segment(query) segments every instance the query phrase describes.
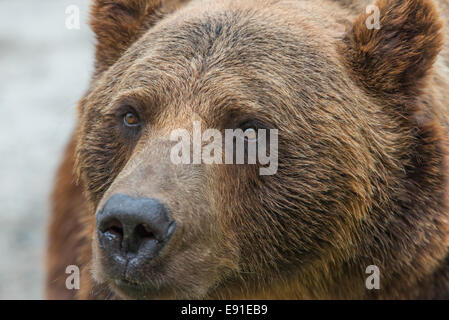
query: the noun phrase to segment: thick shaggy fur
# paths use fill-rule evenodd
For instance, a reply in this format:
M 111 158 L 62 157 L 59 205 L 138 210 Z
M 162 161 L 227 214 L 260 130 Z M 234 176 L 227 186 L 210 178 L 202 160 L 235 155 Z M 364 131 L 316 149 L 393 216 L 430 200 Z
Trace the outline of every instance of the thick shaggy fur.
M 49 232 L 47 297 L 52 298 L 133 298 L 119 289 L 105 271 L 95 232 L 95 214 L 110 196 L 117 193 L 157 198 L 166 204 L 179 227 L 161 255 L 141 268 L 139 280 L 145 293 L 141 298 L 402 298 L 449 298 L 448 118 L 449 66 L 448 27 L 442 23 L 449 21 L 448 0 L 379 0 L 375 3 L 380 10 L 380 29 L 367 29 L 366 1 L 344 0 L 219 0 L 189 1 L 127 0 L 95 0 L 92 7 L 91 24 L 98 40 L 94 75 L 89 90 L 80 102 L 78 125 L 59 171 L 53 196 L 53 212 Z M 203 128 L 232 129 L 248 121 L 279 130 L 279 170 L 275 176 L 259 176 L 256 165 L 208 165 L 176 166 L 170 162 L 170 131 L 177 128 L 191 129 L 193 119 L 201 122 Z M 65 290 L 65 266 L 72 264 L 82 266 L 81 291 Z M 119 115 L 132 106 L 145 125 L 133 132 L 123 129 Z M 370 265 L 378 266 L 381 273 L 381 290 L 365 289 L 365 268 Z

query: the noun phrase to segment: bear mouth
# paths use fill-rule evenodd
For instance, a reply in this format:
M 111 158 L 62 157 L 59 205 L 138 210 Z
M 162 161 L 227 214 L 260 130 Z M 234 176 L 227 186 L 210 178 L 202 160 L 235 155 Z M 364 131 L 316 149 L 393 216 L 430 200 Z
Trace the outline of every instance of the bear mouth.
M 160 295 L 161 289 L 154 286 L 147 285 L 143 285 L 126 279 L 121 279 L 115 280 L 111 284 L 112 289 L 116 292 L 121 296 L 128 299 L 142 300 L 151 299 L 155 297 Z

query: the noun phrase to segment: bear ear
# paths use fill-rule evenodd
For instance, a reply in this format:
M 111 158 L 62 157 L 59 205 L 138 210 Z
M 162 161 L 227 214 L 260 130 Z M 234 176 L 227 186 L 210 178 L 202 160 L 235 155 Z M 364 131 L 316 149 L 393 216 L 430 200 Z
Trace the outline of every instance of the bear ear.
M 97 39 L 96 54 L 96 73 L 99 73 L 111 66 L 124 52 L 124 51 L 163 16 L 166 2 L 172 3 L 172 0 L 94 0 L 91 7 L 90 22 L 91 27 L 95 34 Z
M 417 97 L 424 86 L 425 78 L 432 66 L 442 46 L 441 23 L 435 7 L 430 0 L 377 0 L 374 5 L 368 6 L 366 11 L 357 17 L 344 38 L 343 52 L 345 59 L 355 76 L 367 89 L 376 94 L 387 95 L 399 95 L 406 98 Z

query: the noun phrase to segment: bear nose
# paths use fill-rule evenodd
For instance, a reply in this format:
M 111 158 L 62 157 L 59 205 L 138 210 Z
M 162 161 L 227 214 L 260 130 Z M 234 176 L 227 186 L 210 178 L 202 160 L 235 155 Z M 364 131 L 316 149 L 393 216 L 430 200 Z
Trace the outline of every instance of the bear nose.
M 97 215 L 97 229 L 100 249 L 106 254 L 106 256 L 116 262 L 125 262 L 131 258 L 136 258 L 138 263 L 155 258 L 159 253 L 162 248 L 166 245 L 176 226 L 175 222 L 170 220 L 165 206 L 159 201 L 153 198 L 133 198 L 127 195 L 117 194 L 111 197 L 106 203 L 103 208 Z

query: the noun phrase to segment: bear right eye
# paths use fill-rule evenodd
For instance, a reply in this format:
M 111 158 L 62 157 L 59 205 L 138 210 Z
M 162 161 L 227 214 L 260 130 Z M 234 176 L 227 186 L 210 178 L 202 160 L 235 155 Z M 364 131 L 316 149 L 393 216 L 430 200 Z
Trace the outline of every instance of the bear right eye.
M 124 115 L 123 119 L 125 126 L 130 127 L 135 127 L 139 125 L 140 124 L 140 120 L 138 116 L 133 112 L 129 112 Z

